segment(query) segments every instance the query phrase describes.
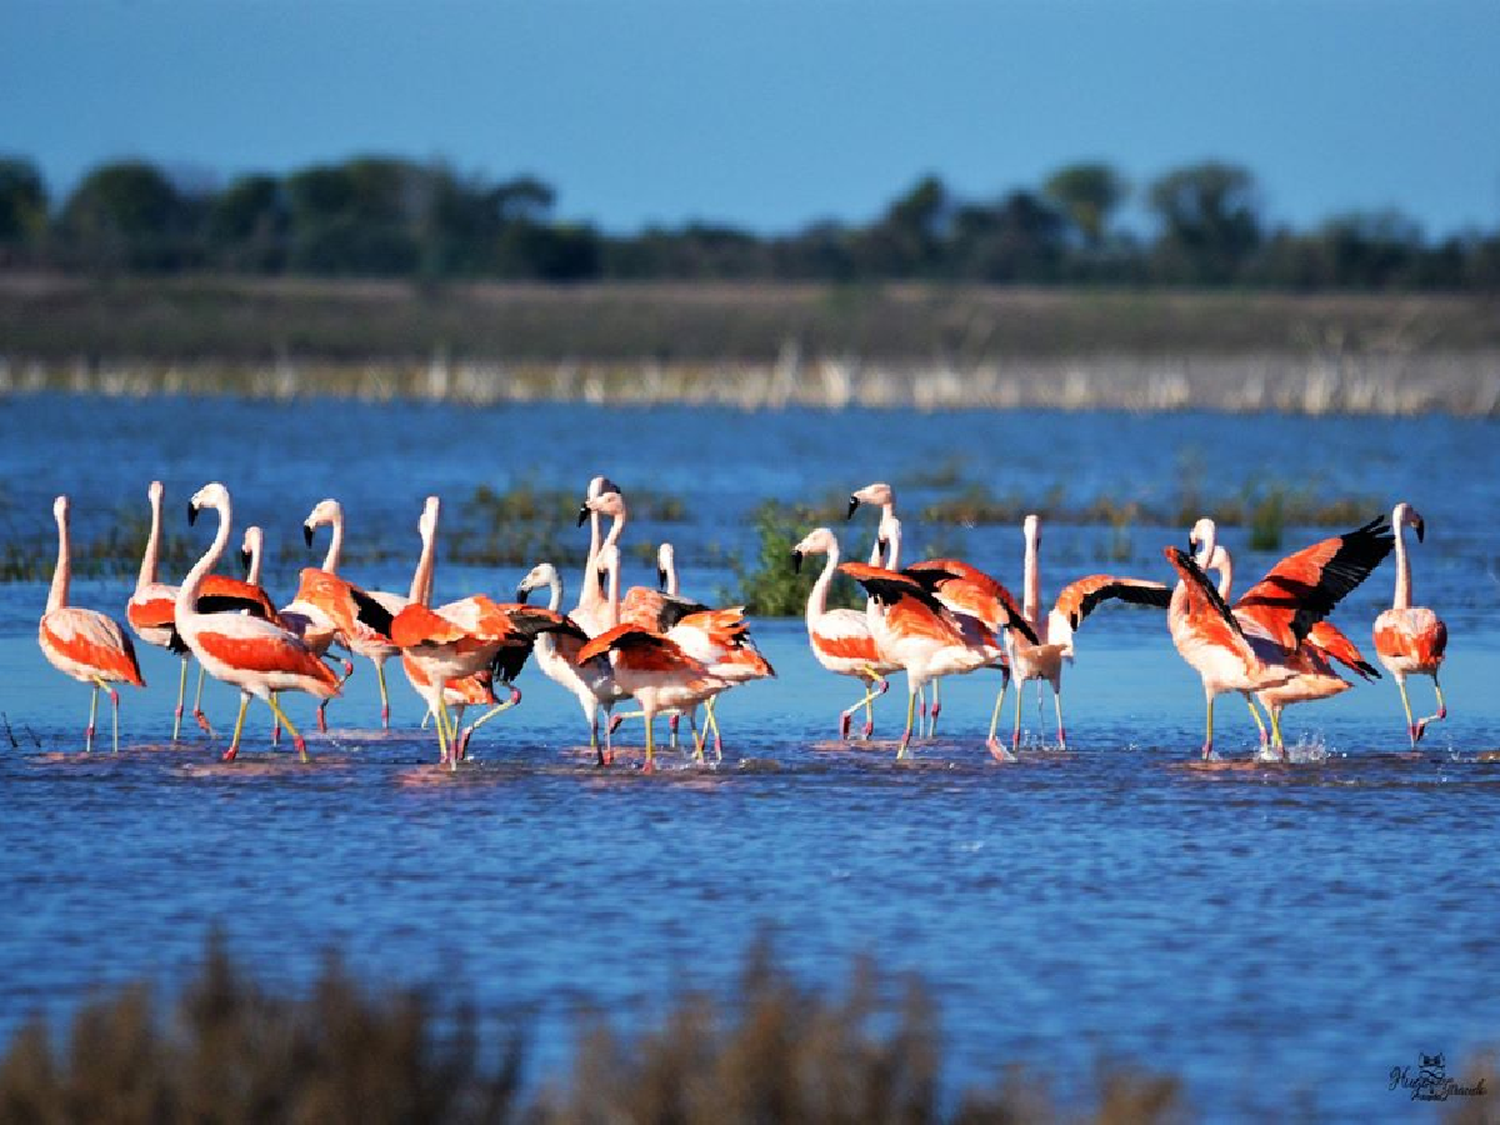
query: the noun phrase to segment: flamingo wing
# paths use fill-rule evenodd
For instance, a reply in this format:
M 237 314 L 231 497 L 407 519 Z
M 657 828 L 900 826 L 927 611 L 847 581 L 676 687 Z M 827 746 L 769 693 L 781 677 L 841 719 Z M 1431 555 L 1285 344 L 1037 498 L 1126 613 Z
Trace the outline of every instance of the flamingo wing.
M 1357 647 L 1338 627 L 1325 620 L 1315 623 L 1309 631 L 1303 646 L 1316 648 L 1325 655 L 1339 661 L 1368 680 L 1381 679 L 1381 673 L 1364 659 Z
M 991 576 L 971 565 L 955 559 L 935 559 L 916 563 L 901 572 L 918 582 L 948 608 L 977 619 L 993 630 L 1011 628 L 1022 634 L 1029 643 L 1036 644 L 1039 639 L 1015 598 L 1005 586 Z
M 1072 628 L 1077 629 L 1092 611 L 1107 600 L 1117 600 L 1132 604 L 1151 606 L 1164 609 L 1170 605 L 1172 590 L 1167 585 L 1154 581 L 1132 578 L 1123 578 L 1102 574 L 1096 574 L 1076 580 L 1061 591 L 1055 604 L 1055 611 L 1063 614 Z
M 195 641 L 210 657 L 239 670 L 260 673 L 286 673 L 305 676 L 318 681 L 333 695 L 338 691 L 339 679 L 300 639 L 269 623 L 253 618 L 226 616 L 199 629 Z
M 1227 604 L 1190 554 L 1175 546 L 1164 547 L 1165 556 L 1177 572 L 1185 587 L 1187 598 L 1187 613 L 1190 618 L 1204 623 L 1213 622 L 1227 627 L 1227 636 L 1230 643 L 1248 659 L 1253 659 L 1243 628 Z
M 881 567 L 855 562 L 844 562 L 837 568 L 858 582 L 878 604 L 892 606 L 907 598 L 912 598 L 935 614 L 942 614 L 943 607 L 922 583 L 913 577 Z
M 268 594 L 262 586 L 222 575 L 211 574 L 206 576 L 200 588 L 198 601 L 195 608 L 201 613 L 235 612 L 242 611 L 271 622 L 277 622 L 277 611 Z
M 131 638 L 115 620 L 99 612 L 80 607 L 64 606 L 46 614 L 40 621 L 39 637 L 44 649 L 50 649 L 74 664 L 97 673 L 102 679 L 145 687 Z
M 417 603 L 412 603 L 396 615 L 392 622 L 391 631 L 392 643 L 401 648 L 411 648 L 426 644 L 444 645 L 454 643 L 469 635 L 468 630 L 452 620 Z
M 1364 581 L 1394 547 L 1395 537 L 1382 516 L 1342 536 L 1328 538 L 1284 558 L 1236 603 L 1236 610 L 1255 622 L 1272 639 L 1289 650 L 1296 647 L 1316 623 L 1324 618 L 1347 594 Z
M 700 662 L 693 660 L 673 640 L 627 623 L 615 627 L 592 639 L 579 653 L 580 660 L 585 661 L 614 650 L 636 670 L 658 672 L 701 672 L 703 668 Z
M 868 620 L 863 612 L 847 609 L 838 609 L 824 612 L 809 631 L 810 642 L 816 651 L 833 658 L 863 661 L 872 665 L 880 663 L 880 656 L 870 629 Z

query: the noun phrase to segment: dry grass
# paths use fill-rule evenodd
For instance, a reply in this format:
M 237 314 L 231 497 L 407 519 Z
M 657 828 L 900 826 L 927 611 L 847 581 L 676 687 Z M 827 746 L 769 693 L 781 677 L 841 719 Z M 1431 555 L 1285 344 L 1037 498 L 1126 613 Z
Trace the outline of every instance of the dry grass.
M 304 997 L 269 991 L 235 968 L 219 941 L 211 941 L 203 966 L 175 1004 L 164 1010 L 145 986 L 132 986 L 82 1006 L 63 1041 L 38 1021 L 16 1034 L 0 1062 L 0 1122 L 64 1123 L 313 1122 L 525 1122 L 537 1125 L 590 1125 L 609 1122 L 696 1125 L 791 1122 L 836 1125 L 921 1125 L 946 1121 L 971 1125 L 1069 1121 L 1107 1125 L 1179 1121 L 1187 1117 L 1178 1080 L 1130 1069 L 1104 1067 L 1080 1090 L 1066 1091 L 1066 1110 L 1036 1074 L 1011 1067 L 992 1088 L 967 1091 L 943 1108 L 939 1016 L 915 980 L 889 981 L 862 961 L 841 995 L 800 985 L 776 965 L 765 942 L 753 947 L 734 995 L 722 1001 L 695 992 L 678 997 L 658 1024 L 623 1033 L 601 1016 L 584 1022 L 569 1073 L 544 1084 L 524 1081 L 523 1044 L 517 1021 L 484 1021 L 468 1006 L 443 1006 L 417 991 L 361 988 L 332 960 Z M 510 1028 L 486 1037 L 489 1025 Z

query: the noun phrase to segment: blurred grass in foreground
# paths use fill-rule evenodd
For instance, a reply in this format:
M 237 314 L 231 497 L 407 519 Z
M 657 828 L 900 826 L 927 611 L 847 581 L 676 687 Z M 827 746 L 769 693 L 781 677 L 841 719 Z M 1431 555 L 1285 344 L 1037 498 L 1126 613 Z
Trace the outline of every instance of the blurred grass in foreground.
M 82 1005 L 62 1038 L 36 1020 L 15 1035 L 0 1062 L 0 1121 L 45 1123 L 308 1122 L 526 1122 L 530 1123 L 641 1122 L 718 1125 L 740 1122 L 873 1123 L 1163 1122 L 1187 1120 L 1179 1080 L 1130 1068 L 1100 1067 L 1083 1089 L 1065 1091 L 1066 1109 L 1039 1075 L 1013 1065 L 989 1087 L 942 1096 L 942 1044 L 936 1011 L 918 982 L 886 980 L 866 962 L 858 962 L 843 994 L 802 986 L 776 964 L 764 940 L 749 952 L 735 994 L 726 1001 L 691 992 L 676 997 L 658 1023 L 623 1033 L 600 1015 L 582 1022 L 569 1072 L 538 1083 L 525 1074 L 526 1035 L 521 1018 L 485 1019 L 468 1003 L 448 1004 L 419 990 L 363 987 L 333 958 L 303 996 L 271 991 L 233 964 L 221 939 L 210 938 L 203 965 L 173 1005 L 162 1005 L 147 986 L 136 984 Z

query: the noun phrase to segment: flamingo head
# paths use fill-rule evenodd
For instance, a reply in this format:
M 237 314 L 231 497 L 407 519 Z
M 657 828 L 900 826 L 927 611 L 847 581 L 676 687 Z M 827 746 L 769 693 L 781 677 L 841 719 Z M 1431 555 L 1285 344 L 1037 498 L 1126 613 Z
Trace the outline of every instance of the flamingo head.
M 154 508 L 161 505 L 164 493 L 164 488 L 162 482 L 158 480 L 152 480 L 148 486 L 148 499 Z
M 617 491 L 602 492 L 598 497 L 590 497 L 585 503 L 585 511 L 595 512 L 599 514 L 620 518 L 624 517 L 626 510 L 622 495 Z
M 620 487 L 608 478 L 603 476 L 597 476 L 592 478 L 588 486 L 584 503 L 580 507 L 577 523 L 580 527 L 588 518 L 591 511 L 597 511 L 597 509 L 592 509 L 589 502 L 609 493 L 621 494 Z
M 263 531 L 258 525 L 250 525 L 245 529 L 242 547 L 240 552 L 242 565 L 247 574 L 251 571 L 254 559 L 261 554 L 263 547 Z
M 820 527 L 815 529 L 802 539 L 793 550 L 791 554 L 794 572 L 800 572 L 801 563 L 804 556 L 810 554 L 827 554 L 837 550 L 837 542 L 833 532 L 826 527 Z
M 1029 544 L 1040 544 L 1041 528 L 1040 518 L 1036 513 L 1027 514 L 1023 522 L 1023 534 L 1025 541 Z
M 441 508 L 441 502 L 439 496 L 433 495 L 426 498 L 421 516 L 418 525 L 419 534 L 424 541 L 430 539 L 435 535 Z
M 229 494 L 226 487 L 221 482 L 211 482 L 198 490 L 188 501 L 188 521 L 190 525 L 194 524 L 198 512 L 204 508 L 217 508 L 221 513 L 228 510 L 230 501 Z
M 70 510 L 70 499 L 65 495 L 60 495 L 55 498 L 53 508 L 54 517 L 59 525 L 65 525 L 68 521 Z
M 337 500 L 329 498 L 323 500 L 316 504 L 303 524 L 303 535 L 306 545 L 310 548 L 313 543 L 315 529 L 320 526 L 342 523 L 343 515 L 341 505 Z
M 518 602 L 526 603 L 528 594 L 532 591 L 549 586 L 558 580 L 558 574 L 555 567 L 550 563 L 543 562 L 537 565 L 523 578 L 517 588 L 516 594 Z
M 1402 526 L 1409 526 L 1413 528 L 1419 543 L 1424 542 L 1425 532 L 1425 522 L 1422 516 L 1408 503 L 1403 501 L 1397 505 L 1392 520 L 1393 525 L 1398 534 Z
M 1210 564 L 1217 543 L 1216 524 L 1212 519 L 1204 517 L 1196 521 L 1189 533 L 1189 552 L 1198 552 L 1195 556 L 1199 561 L 1201 566 Z
M 895 502 L 893 489 L 886 482 L 875 482 L 851 493 L 846 518 L 851 518 L 861 503 L 884 507 L 893 506 Z
M 673 544 L 664 541 L 658 548 L 657 559 L 657 572 L 659 589 L 667 589 L 669 577 L 675 570 L 675 558 Z

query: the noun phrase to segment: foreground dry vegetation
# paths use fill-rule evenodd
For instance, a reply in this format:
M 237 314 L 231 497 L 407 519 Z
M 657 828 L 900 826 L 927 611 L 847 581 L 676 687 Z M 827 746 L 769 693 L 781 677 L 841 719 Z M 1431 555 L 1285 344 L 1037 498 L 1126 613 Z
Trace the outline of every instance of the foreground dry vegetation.
M 204 963 L 175 1004 L 165 1007 L 141 984 L 83 1005 L 57 1047 L 51 1029 L 36 1021 L 15 1036 L 0 1063 L 0 1122 L 363 1122 L 666 1122 L 712 1125 L 740 1122 L 875 1123 L 1080 1121 L 1165 1123 L 1186 1117 L 1178 1081 L 1142 1072 L 1101 1068 L 1085 1090 L 1069 1091 L 1066 1112 L 1034 1074 L 1012 1068 L 992 1087 L 946 1099 L 941 1090 L 941 1040 L 936 1013 L 917 983 L 885 981 L 866 965 L 857 968 L 843 996 L 803 987 L 775 965 L 764 944 L 749 954 L 736 996 L 723 1003 L 695 993 L 679 996 L 657 1024 L 626 1034 L 599 1017 L 583 1021 L 570 1074 L 538 1081 L 525 1073 L 525 1030 L 519 1019 L 483 1018 L 467 1005 L 446 1006 L 415 990 L 367 990 L 331 961 L 304 997 L 270 991 L 236 967 L 218 941 L 211 941 Z
M 549 1077 L 529 1074 L 524 1016 L 484 1013 L 412 989 L 362 987 L 332 958 L 304 996 L 268 989 L 233 963 L 220 939 L 210 938 L 202 965 L 173 1005 L 164 1005 L 141 983 L 83 1004 L 62 1036 L 38 1019 L 17 1032 L 0 1059 L 0 1122 L 36 1125 L 204 1122 L 523 1122 L 541 1125 L 606 1122 L 730 1125 L 737 1122 L 998 1125 L 1059 1122 L 1135 1125 L 1196 1120 L 1202 1107 L 1190 1106 L 1178 1078 L 1103 1062 L 1068 1086 L 1022 1064 L 999 1067 L 992 1085 L 955 1092 L 945 1088 L 939 1015 L 917 981 L 888 979 L 862 960 L 841 993 L 800 985 L 777 965 L 765 941 L 751 948 L 734 995 L 723 1001 L 685 992 L 652 1024 L 626 1030 L 598 1015 L 580 1021 L 569 1072 Z M 1457 1098 L 1445 1106 L 1450 1122 L 1493 1121 L 1493 1097 Z M 1499 1079 L 1491 1056 L 1467 1066 L 1464 1083 L 1494 1090 Z M 1296 1089 L 1289 1091 L 1288 1116 L 1316 1119 L 1316 1105 Z

